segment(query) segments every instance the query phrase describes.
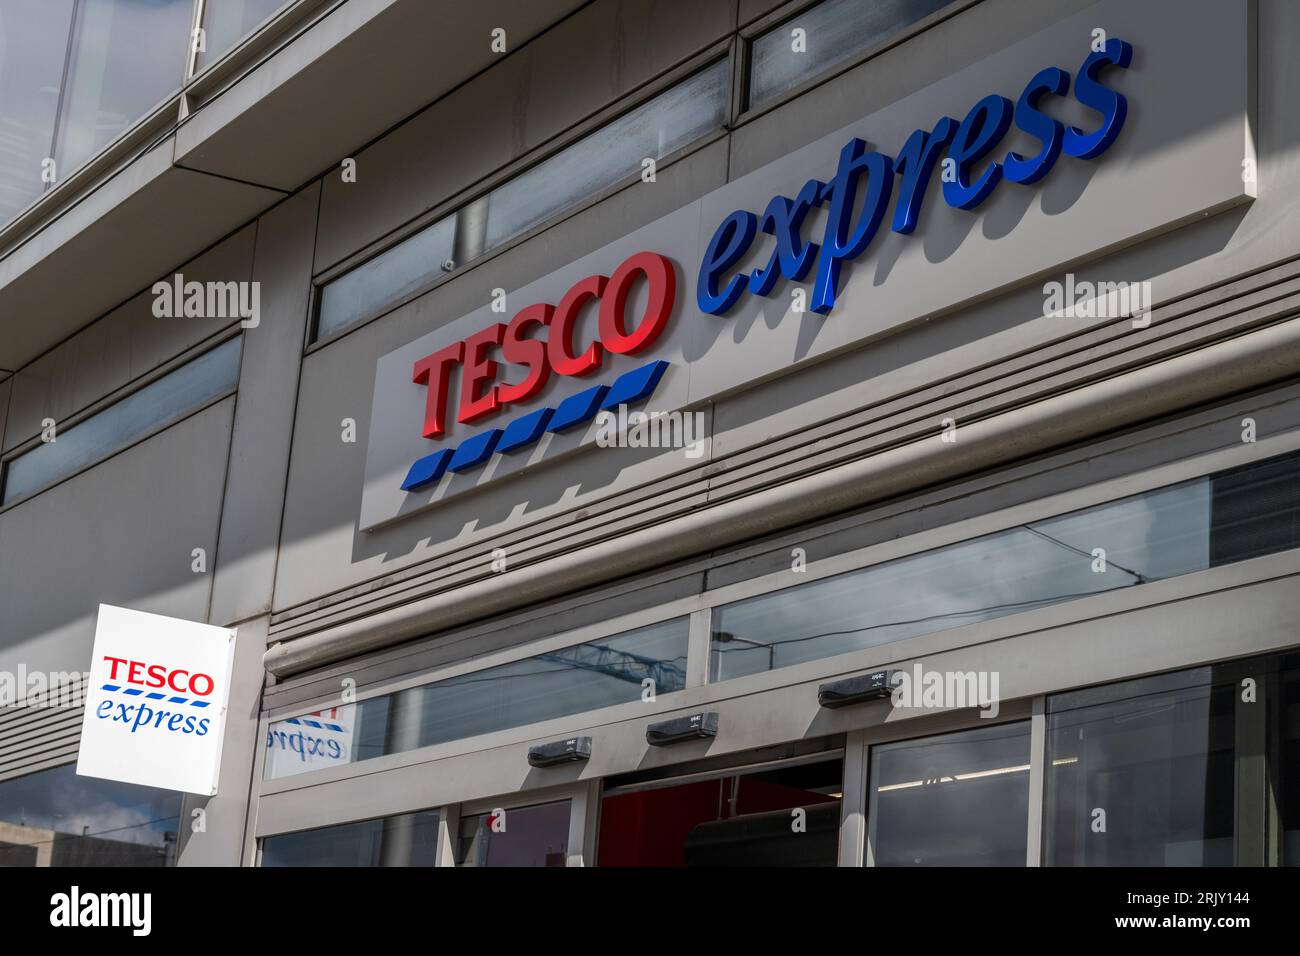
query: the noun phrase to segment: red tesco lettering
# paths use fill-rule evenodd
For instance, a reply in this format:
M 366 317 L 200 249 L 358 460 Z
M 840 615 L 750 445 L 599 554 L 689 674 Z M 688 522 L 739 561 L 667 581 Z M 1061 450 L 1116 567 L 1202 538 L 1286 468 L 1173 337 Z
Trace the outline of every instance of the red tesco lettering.
M 192 673 L 182 669 L 172 669 L 160 664 L 150 664 L 141 661 L 105 656 L 104 660 L 109 663 L 110 679 L 151 688 L 166 688 L 175 693 L 188 693 L 201 698 L 210 695 L 214 688 L 213 678 L 205 673 L 198 672 Z
M 451 369 L 461 366 L 457 421 L 465 425 L 489 416 L 510 405 L 528 401 L 544 388 L 552 373 L 577 378 L 599 370 L 606 354 L 634 354 L 649 348 L 661 335 L 671 315 L 676 296 L 676 273 L 672 262 L 663 255 L 643 250 L 627 258 L 610 276 L 592 275 L 577 281 L 554 306 L 546 303 L 532 303 L 515 314 L 509 323 L 497 323 L 414 362 L 412 381 L 427 388 L 423 436 L 437 439 L 446 433 Z M 598 306 L 598 339 L 584 344 L 574 343 L 576 323 L 584 307 Z M 643 313 L 635 326 L 628 327 L 626 311 L 629 297 L 638 279 L 647 282 L 648 296 Z M 507 364 L 524 369 L 524 375 L 514 383 L 498 381 L 501 366 L 493 356 L 498 352 Z

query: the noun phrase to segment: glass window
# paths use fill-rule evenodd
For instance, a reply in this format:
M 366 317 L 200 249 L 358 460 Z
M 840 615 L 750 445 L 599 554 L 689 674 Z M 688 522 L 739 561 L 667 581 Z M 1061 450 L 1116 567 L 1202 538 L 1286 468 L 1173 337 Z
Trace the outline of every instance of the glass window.
M 1277 751 L 1272 757 L 1277 792 L 1281 834 L 1281 862 L 1287 866 L 1300 866 L 1300 654 L 1293 653 L 1281 657 L 1280 676 L 1280 706 L 1276 712 L 1270 712 L 1270 718 L 1276 729 Z
M 483 199 L 470 204 L 477 212 L 469 216 L 449 216 L 321 288 L 316 338 L 322 338 L 380 313 L 408 295 L 432 283 L 444 270 L 444 263 L 456 258 L 456 265 L 494 247 L 641 171 L 643 158 L 660 159 L 722 126 L 726 122 L 729 98 L 729 70 L 726 61 L 717 62 L 498 187 L 486 197 L 486 216 L 478 214 Z
M 385 307 L 417 291 L 442 271 L 443 264 L 451 260 L 455 236 L 456 216 L 449 216 L 377 256 L 356 269 L 323 286 L 320 293 L 316 338 L 325 338 L 376 314 Z
M 74 0 L 4 0 L 0 5 L 0 225 L 5 224 L 43 192 L 43 161 L 52 156 L 55 121 Z
M 175 421 L 236 386 L 239 372 L 241 340 L 235 337 L 64 431 L 58 432 L 54 441 L 40 444 L 8 462 L 4 472 L 3 503 L 8 503 L 46 487 L 129 445 L 166 424 Z
M 499 187 L 490 194 L 487 229 L 487 248 L 491 248 L 640 171 L 643 159 L 651 158 L 658 160 L 724 124 L 727 110 L 728 64 L 722 60 L 685 80 L 638 108 L 617 119 Z
M 570 805 L 568 800 L 553 803 L 509 809 L 461 818 L 455 865 L 467 867 L 564 867 L 567 861 Z
M 261 866 L 266 867 L 431 867 L 435 865 L 439 812 L 434 810 L 327 827 L 270 837 L 263 840 Z
M 805 80 L 896 34 L 901 30 L 947 5 L 951 0 L 825 0 L 758 37 L 752 42 L 749 87 L 750 107 L 760 106 L 776 98 Z
M 658 696 L 684 688 L 688 625 L 684 617 L 633 631 L 415 687 L 316 714 L 287 719 L 272 724 L 268 731 L 266 777 L 275 778 L 410 750 L 641 699 L 644 679 L 653 679 Z
M 675 867 L 688 866 L 834 866 L 837 862 L 842 793 L 843 761 L 839 759 L 734 774 L 670 786 L 605 794 L 601 804 L 597 865 L 601 866 Z
M 198 52 L 196 70 L 216 60 L 233 47 L 277 10 L 286 5 L 286 0 L 206 0 L 203 13 L 204 43 L 205 49 Z
M 175 863 L 182 797 L 180 793 L 76 775 L 74 763 L 0 782 L 0 866 L 167 866 Z
M 868 824 L 869 853 L 876 866 L 1025 866 L 1027 851 L 1030 750 L 1030 727 L 1026 721 L 877 746 L 871 749 Z
M 61 111 L 56 155 L 60 182 L 183 84 L 194 0 L 79 0 Z
M 1234 684 L 1211 684 L 1209 667 L 1049 698 L 1045 823 L 1045 863 L 1064 866 L 1186 866 L 1231 865 L 1233 861 L 1235 750 Z
M 1292 455 L 1202 478 L 724 606 L 715 610 L 711 649 L 711 680 L 723 680 L 861 649 L 1107 591 L 1133 586 L 1300 545 L 1300 456 Z

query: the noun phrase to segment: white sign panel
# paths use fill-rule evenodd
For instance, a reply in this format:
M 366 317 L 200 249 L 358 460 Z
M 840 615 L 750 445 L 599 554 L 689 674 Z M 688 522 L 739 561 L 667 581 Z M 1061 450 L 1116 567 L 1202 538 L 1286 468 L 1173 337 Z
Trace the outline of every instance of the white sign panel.
M 77 774 L 203 795 L 216 795 L 225 718 L 229 696 L 235 644 L 235 630 L 100 604 L 77 769 Z

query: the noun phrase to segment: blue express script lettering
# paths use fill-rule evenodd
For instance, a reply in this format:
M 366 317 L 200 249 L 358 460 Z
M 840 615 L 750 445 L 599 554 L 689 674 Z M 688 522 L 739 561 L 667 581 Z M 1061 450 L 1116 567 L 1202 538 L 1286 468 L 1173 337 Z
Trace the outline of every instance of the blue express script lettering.
M 95 710 L 96 718 L 126 724 L 132 734 L 143 728 L 199 737 L 206 736 L 210 726 L 210 718 L 194 714 L 192 709 L 204 709 L 211 705 L 215 682 L 211 675 L 171 667 L 167 665 L 107 656 L 103 658 L 108 670 L 108 679 L 99 688 L 126 700 L 111 699 L 100 701 Z
M 898 194 L 891 229 L 905 235 L 916 230 L 925 194 L 941 152 L 946 148 L 946 174 L 941 185 L 945 202 L 954 209 L 973 210 L 987 199 L 1002 179 L 1028 186 L 1046 176 L 1062 153 L 1080 159 L 1095 159 L 1112 146 L 1127 117 L 1126 97 L 1102 84 L 1100 74 L 1108 67 L 1128 69 L 1134 48 L 1123 40 L 1112 38 L 1085 58 L 1074 84 L 1074 99 L 1101 115 L 1100 123 L 1090 132 L 1066 126 L 1040 109 L 1044 97 L 1066 95 L 1071 74 L 1054 66 L 1043 69 L 1027 83 L 1015 104 L 997 93 L 980 99 L 960 122 L 943 116 L 931 130 L 918 129 L 909 136 L 896 158 L 867 149 L 864 140 L 854 137 L 841 150 L 836 173 L 829 183 L 810 178 L 794 197 L 774 196 L 761 216 L 744 209 L 730 213 L 716 229 L 700 264 L 696 291 L 700 310 L 722 316 L 747 292 L 769 297 L 779 278 L 800 282 L 817 266 L 810 308 L 825 316 L 835 305 L 842 263 L 862 255 L 881 226 L 898 176 Z M 1037 139 L 1041 145 L 1032 157 L 1009 151 L 972 179 L 972 167 L 996 148 L 1014 122 L 1019 129 Z M 731 272 L 749 249 L 759 230 L 775 237 L 776 245 L 767 264 L 745 275 Z M 827 207 L 827 219 L 821 244 L 803 241 L 803 221 L 813 207 Z M 862 199 L 858 199 L 860 180 L 867 176 Z

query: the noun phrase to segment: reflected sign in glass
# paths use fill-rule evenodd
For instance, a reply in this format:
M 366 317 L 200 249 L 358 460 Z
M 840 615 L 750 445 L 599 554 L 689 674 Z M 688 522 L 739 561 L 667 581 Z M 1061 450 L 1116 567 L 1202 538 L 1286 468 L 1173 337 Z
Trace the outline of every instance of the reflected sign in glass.
M 414 687 L 337 709 L 337 721 L 312 714 L 274 722 L 269 729 L 266 777 L 276 778 L 470 737 L 639 700 L 649 686 L 657 696 L 684 688 L 688 625 L 684 617 L 590 642 L 552 650 L 529 658 Z M 320 727 L 307 726 L 304 721 L 324 724 Z

